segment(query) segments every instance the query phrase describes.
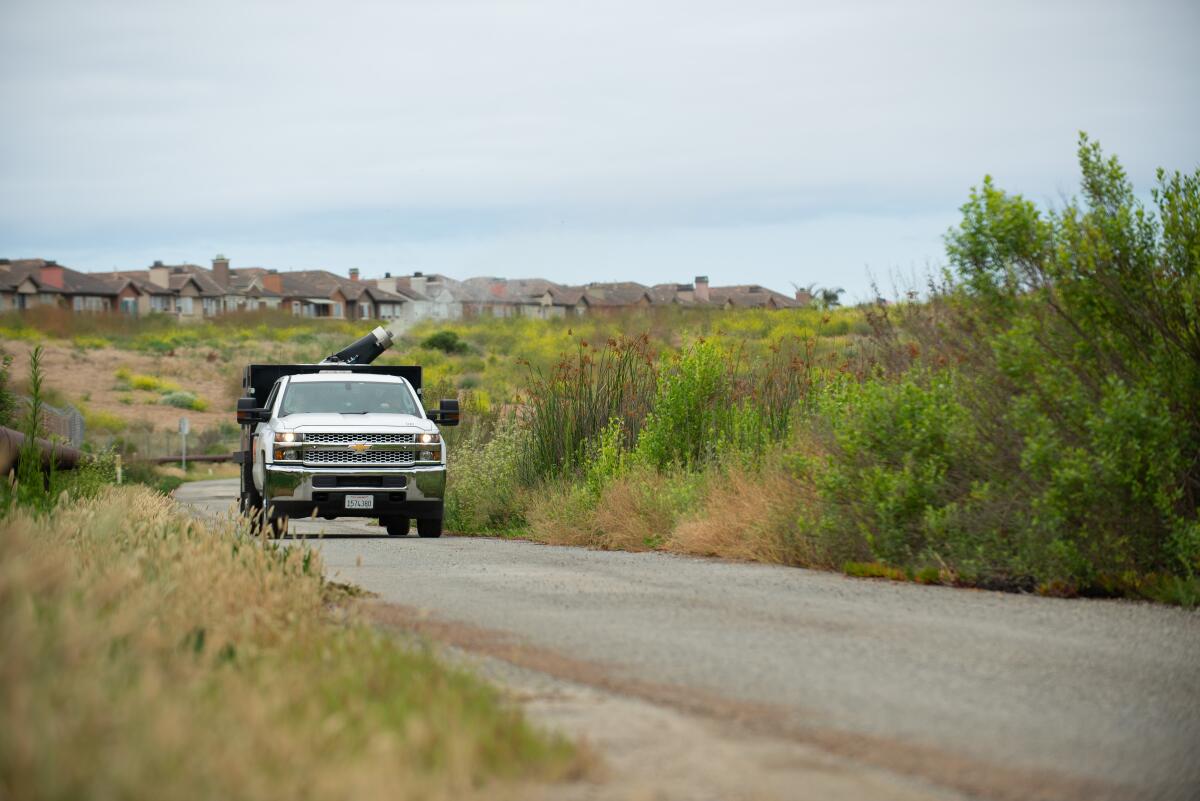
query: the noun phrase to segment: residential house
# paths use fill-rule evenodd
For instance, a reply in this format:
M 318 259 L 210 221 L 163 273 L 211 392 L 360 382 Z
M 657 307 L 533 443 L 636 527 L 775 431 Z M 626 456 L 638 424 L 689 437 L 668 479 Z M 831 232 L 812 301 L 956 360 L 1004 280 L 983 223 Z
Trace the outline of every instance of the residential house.
M 106 312 L 114 309 L 117 293 L 111 285 L 101 278 L 60 265 L 56 261 L 40 259 L 0 259 L 0 312 L 25 309 L 35 306 L 54 306 L 80 312 Z
M 614 282 L 608 283 L 592 282 L 583 287 L 580 303 L 586 308 L 586 314 L 597 314 L 608 315 L 617 314 L 633 309 L 646 309 L 656 304 L 649 288 L 637 282 Z
M 416 272 L 408 276 L 394 276 L 388 271 L 383 278 L 364 281 L 369 285 L 402 297 L 404 301 L 401 317 L 411 321 L 429 318 L 436 319 L 458 319 L 464 316 L 464 308 L 472 308 L 473 291 L 464 287 L 463 283 L 442 275 Z
M 545 279 L 472 278 L 458 283 L 457 293 L 461 303 L 463 315 L 468 317 L 485 316 L 505 317 L 519 315 L 545 319 L 583 313 L 586 307 L 581 304 L 583 293 L 581 288 L 563 286 Z
M 692 284 L 662 284 L 649 288 L 656 305 L 675 305 L 686 308 L 762 308 L 774 310 L 805 307 L 811 300 L 811 296 L 805 297 L 801 289 L 792 297 L 758 285 L 739 285 L 719 287 L 710 287 L 707 276 L 697 276 Z
M 691 284 L 661 284 L 648 287 L 636 282 L 596 282 L 572 287 L 541 278 L 513 279 L 481 277 L 458 281 L 443 275 L 415 272 L 410 275 L 363 279 L 355 267 L 344 277 L 326 270 L 279 271 L 260 267 L 233 268 L 228 257 L 217 255 L 209 268 L 189 263 L 169 265 L 157 260 L 145 270 L 121 270 L 100 274 L 86 274 L 40 259 L 0 260 L 0 310 L 25 308 L 38 304 L 54 304 L 80 311 L 120 311 L 133 314 L 163 313 L 185 320 L 194 320 L 229 312 L 280 308 L 300 316 L 356 320 L 389 320 L 452 319 L 482 316 L 525 316 L 546 319 L 588 314 L 615 314 L 654 307 L 791 309 L 808 305 L 813 298 L 802 289 L 792 297 L 754 284 L 711 287 L 706 276 L 697 276 Z
M 386 289 L 376 283 L 361 280 L 358 269 L 352 268 L 347 279 L 324 270 L 290 271 L 276 274 L 280 285 L 284 308 L 299 316 L 357 320 L 391 320 L 406 317 L 413 299 L 405 292 Z
M 758 285 L 736 285 L 725 287 L 717 287 L 710 290 L 710 303 L 726 309 L 757 308 L 773 310 L 799 308 L 802 304 L 794 298 Z

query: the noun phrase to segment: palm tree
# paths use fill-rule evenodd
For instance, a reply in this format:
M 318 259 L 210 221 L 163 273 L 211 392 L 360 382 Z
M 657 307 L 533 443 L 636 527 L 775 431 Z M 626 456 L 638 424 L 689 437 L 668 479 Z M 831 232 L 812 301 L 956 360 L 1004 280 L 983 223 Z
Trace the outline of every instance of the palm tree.
M 828 287 L 818 289 L 815 294 L 820 306 L 827 309 L 831 309 L 840 306 L 840 295 L 846 291 L 842 288 L 829 288 Z

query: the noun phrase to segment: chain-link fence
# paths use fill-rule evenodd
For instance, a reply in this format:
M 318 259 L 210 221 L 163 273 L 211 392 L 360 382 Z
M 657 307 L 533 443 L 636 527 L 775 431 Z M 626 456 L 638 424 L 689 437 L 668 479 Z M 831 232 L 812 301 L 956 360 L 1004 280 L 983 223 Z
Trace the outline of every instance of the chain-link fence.
M 82 415 L 74 406 L 68 406 L 61 408 L 42 403 L 41 411 L 42 424 L 47 436 L 53 439 L 58 439 L 76 448 L 83 446 L 85 434 L 85 423 Z M 23 399 L 24 403 L 29 404 L 28 399 Z
M 182 439 L 178 431 L 127 430 L 119 434 L 93 434 L 91 441 L 97 449 L 114 449 L 132 458 L 151 459 L 178 456 L 181 452 Z M 212 428 L 203 430 L 193 430 L 188 437 L 188 454 L 194 456 L 228 453 L 237 449 L 239 444 L 237 428 Z

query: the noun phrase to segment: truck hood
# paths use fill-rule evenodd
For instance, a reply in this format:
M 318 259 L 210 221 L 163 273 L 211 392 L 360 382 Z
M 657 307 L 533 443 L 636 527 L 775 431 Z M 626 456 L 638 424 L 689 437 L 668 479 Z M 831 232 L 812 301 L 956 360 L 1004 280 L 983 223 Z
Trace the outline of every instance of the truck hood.
M 377 413 L 363 414 L 308 413 L 291 415 L 279 420 L 287 430 L 302 432 L 307 431 L 347 431 L 351 432 L 368 430 L 413 429 L 431 432 L 436 430 L 431 420 L 411 415 L 399 414 L 383 414 Z

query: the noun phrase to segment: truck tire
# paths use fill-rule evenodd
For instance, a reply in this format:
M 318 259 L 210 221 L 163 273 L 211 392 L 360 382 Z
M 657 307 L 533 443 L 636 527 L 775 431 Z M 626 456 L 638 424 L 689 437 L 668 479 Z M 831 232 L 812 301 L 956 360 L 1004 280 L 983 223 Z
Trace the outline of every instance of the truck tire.
M 417 521 L 417 526 L 419 537 L 424 538 L 437 538 L 441 536 L 442 532 L 442 518 L 419 518 Z
M 262 498 L 253 483 L 252 472 L 252 466 L 244 459 L 241 468 L 241 485 L 239 499 L 239 512 L 252 520 L 257 521 L 262 512 Z
M 380 521 L 386 528 L 388 535 L 393 536 L 407 536 L 410 532 L 410 519 L 406 517 L 394 517 Z

